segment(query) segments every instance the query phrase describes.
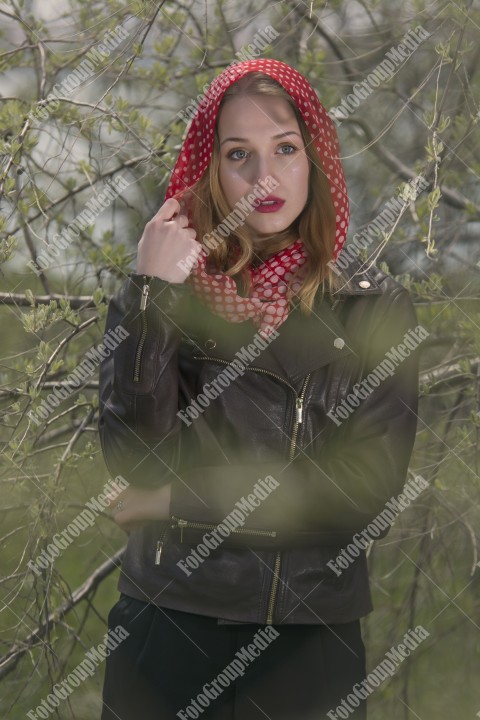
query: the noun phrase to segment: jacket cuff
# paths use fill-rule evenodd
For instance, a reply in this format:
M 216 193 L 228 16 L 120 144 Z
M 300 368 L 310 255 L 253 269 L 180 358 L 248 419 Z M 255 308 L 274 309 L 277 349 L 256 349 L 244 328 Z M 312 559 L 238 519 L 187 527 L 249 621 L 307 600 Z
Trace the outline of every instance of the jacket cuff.
M 185 304 L 191 296 L 192 289 L 190 283 L 172 283 L 157 277 L 130 272 L 124 286 L 125 297 L 129 314 L 140 319 L 140 312 L 144 311 L 149 327 L 158 331 L 166 321 L 170 321 L 174 326 L 179 324 L 181 329 L 182 314 Z

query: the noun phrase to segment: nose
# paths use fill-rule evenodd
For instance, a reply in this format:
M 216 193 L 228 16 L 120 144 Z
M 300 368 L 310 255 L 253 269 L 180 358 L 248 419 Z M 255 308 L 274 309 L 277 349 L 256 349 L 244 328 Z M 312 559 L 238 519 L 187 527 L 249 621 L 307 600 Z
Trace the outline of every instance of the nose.
M 263 153 L 258 153 L 252 166 L 252 180 L 255 185 L 260 181 L 265 181 L 267 177 L 272 177 L 276 180 L 275 174 L 274 159 L 271 155 L 261 152 Z

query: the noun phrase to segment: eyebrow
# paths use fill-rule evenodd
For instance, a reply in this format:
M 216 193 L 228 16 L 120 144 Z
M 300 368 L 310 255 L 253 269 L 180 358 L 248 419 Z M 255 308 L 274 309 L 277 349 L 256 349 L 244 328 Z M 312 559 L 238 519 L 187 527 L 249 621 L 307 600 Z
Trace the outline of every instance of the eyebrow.
M 220 144 L 221 145 L 229 141 L 243 142 L 247 142 L 248 140 L 247 138 L 235 137 L 228 137 L 223 140 Z M 274 136 L 270 139 L 277 139 L 294 134 L 301 137 L 300 133 L 293 131 L 287 131 Z

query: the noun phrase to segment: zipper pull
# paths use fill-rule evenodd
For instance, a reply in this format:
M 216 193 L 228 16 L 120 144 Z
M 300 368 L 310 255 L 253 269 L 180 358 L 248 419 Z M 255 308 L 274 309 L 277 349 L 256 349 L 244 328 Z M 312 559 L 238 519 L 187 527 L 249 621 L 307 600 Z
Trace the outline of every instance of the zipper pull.
M 177 522 L 177 526 L 180 527 L 180 541 L 182 544 L 183 540 L 183 529 L 186 525 L 187 527 L 187 521 L 182 519 L 178 519 Z
M 144 276 L 144 284 L 142 290 L 142 295 L 140 305 L 140 310 L 143 311 L 146 309 L 147 300 L 150 288 L 148 284 L 146 282 L 146 276 Z
M 296 420 L 298 424 L 302 424 L 303 412 L 303 399 L 301 398 L 297 398 L 296 401 Z
M 157 541 L 155 557 L 155 565 L 159 565 L 160 563 L 162 550 L 163 546 L 163 542 L 159 540 L 160 541 Z

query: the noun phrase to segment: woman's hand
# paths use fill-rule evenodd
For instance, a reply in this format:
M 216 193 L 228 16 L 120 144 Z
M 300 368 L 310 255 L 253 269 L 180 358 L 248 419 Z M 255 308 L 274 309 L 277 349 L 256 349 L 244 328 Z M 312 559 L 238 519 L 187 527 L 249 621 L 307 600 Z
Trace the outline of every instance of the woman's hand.
M 202 245 L 195 240 L 196 232 L 193 228 L 188 228 L 188 217 L 180 213 L 182 208 L 179 202 L 173 198 L 169 198 L 155 215 L 146 225 L 138 246 L 137 255 L 137 274 L 153 275 L 173 283 L 183 283 L 188 276 L 202 250 Z
M 120 493 L 107 498 L 109 506 L 112 510 L 112 517 L 119 527 L 129 534 L 132 530 L 139 529 L 147 520 L 169 520 L 170 505 L 171 483 L 160 488 L 153 490 L 129 486 Z

